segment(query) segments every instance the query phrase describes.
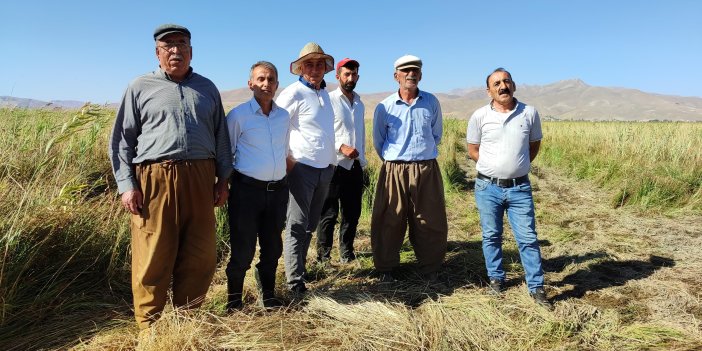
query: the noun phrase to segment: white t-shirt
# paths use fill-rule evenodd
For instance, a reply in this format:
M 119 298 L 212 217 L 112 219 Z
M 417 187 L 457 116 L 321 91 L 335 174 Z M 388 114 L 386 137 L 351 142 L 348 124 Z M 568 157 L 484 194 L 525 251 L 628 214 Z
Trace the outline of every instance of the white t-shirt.
M 539 115 L 535 108 L 517 101 L 514 110 L 506 113 L 501 113 L 493 110 L 490 104 L 475 111 L 468 122 L 466 141 L 470 144 L 480 144 L 479 157 L 476 167 L 477 171 L 487 176 L 501 178 L 516 178 L 528 174 L 530 167 L 529 143 L 543 139 Z
M 354 160 L 347 157 L 338 150 L 344 144 L 353 147 L 358 151 L 359 155 L 356 159 L 359 161 L 361 167 L 365 167 L 368 164 L 365 156 L 365 132 L 364 119 L 365 109 L 359 95 L 354 92 L 352 104 L 341 90 L 341 87 L 329 93 L 334 113 L 335 145 L 338 165 L 348 170 L 352 168 Z

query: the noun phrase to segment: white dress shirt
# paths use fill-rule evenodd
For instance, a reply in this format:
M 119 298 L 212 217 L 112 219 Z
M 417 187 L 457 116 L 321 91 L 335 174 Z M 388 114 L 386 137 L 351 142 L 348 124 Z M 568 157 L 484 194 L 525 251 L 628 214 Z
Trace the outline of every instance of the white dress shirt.
M 357 158 L 362 168 L 366 166 L 367 162 L 365 154 L 365 134 L 364 117 L 365 109 L 360 97 L 357 93 L 353 92 L 353 102 L 350 102 L 348 98 L 344 95 L 340 87 L 329 94 L 334 112 L 335 145 L 337 154 L 337 165 L 349 170 L 353 167 L 354 160 L 347 157 L 339 151 L 342 144 L 355 148 L 359 154 Z
M 254 98 L 237 106 L 229 112 L 226 118 L 231 144 L 231 151 L 234 157 L 233 166 L 239 172 L 247 176 L 263 181 L 277 181 L 286 176 L 286 160 L 288 147 L 289 113 L 284 109 L 279 107 L 274 103 L 268 117 L 263 113 L 260 106 Z

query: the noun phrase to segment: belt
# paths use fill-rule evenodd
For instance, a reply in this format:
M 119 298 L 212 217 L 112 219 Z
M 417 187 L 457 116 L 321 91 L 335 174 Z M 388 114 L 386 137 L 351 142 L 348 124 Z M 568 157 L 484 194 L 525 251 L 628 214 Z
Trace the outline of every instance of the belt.
M 188 160 L 178 159 L 167 159 L 163 160 L 145 160 L 138 164 L 143 165 L 162 164 L 169 165 L 178 164 L 186 161 Z
M 260 189 L 264 189 L 267 191 L 277 191 L 283 189 L 287 184 L 287 176 L 283 177 L 281 180 L 275 181 L 262 181 L 245 175 L 239 172 L 234 171 L 233 176 L 234 179 L 237 179 L 243 183 Z
M 491 183 L 504 188 L 509 188 L 513 187 L 529 182 L 528 174 L 520 177 L 508 179 L 503 179 L 492 177 L 487 176 L 481 173 L 477 173 L 477 178 L 480 179 L 491 182 Z

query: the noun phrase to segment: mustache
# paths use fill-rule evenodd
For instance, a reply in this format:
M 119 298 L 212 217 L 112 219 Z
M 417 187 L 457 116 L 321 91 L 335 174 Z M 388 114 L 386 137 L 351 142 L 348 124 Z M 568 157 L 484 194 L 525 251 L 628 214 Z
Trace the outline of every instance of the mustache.
M 183 56 L 179 54 L 172 54 L 169 58 L 169 60 L 183 60 Z
M 503 88 L 505 89 L 501 89 L 497 92 L 500 94 L 508 94 L 510 93 L 510 89 L 508 88 Z

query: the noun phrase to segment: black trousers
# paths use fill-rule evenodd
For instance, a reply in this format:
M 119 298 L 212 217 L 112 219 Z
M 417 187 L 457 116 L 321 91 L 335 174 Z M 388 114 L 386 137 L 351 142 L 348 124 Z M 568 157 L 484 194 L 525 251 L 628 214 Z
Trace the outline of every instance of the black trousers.
M 335 226 L 340 209 L 341 211 L 341 218 L 339 232 L 339 246 L 340 258 L 350 260 L 355 258 L 353 244 L 355 237 L 362 206 L 363 180 L 363 171 L 358 160 L 355 160 L 350 171 L 338 165 L 335 170 L 323 208 L 317 232 L 317 252 L 319 260 L 329 259 L 334 237 Z
M 263 281 L 274 283 L 277 266 L 283 250 L 282 236 L 286 215 L 289 193 L 287 183 L 272 190 L 244 181 L 240 175 L 235 174 L 231 180 L 231 187 L 228 202 L 228 212 L 230 232 L 231 257 L 226 269 L 228 281 L 243 281 L 246 272 L 250 267 L 255 254 L 257 239 L 260 247 L 259 261 L 256 267 Z M 274 287 L 262 287 L 267 290 Z

